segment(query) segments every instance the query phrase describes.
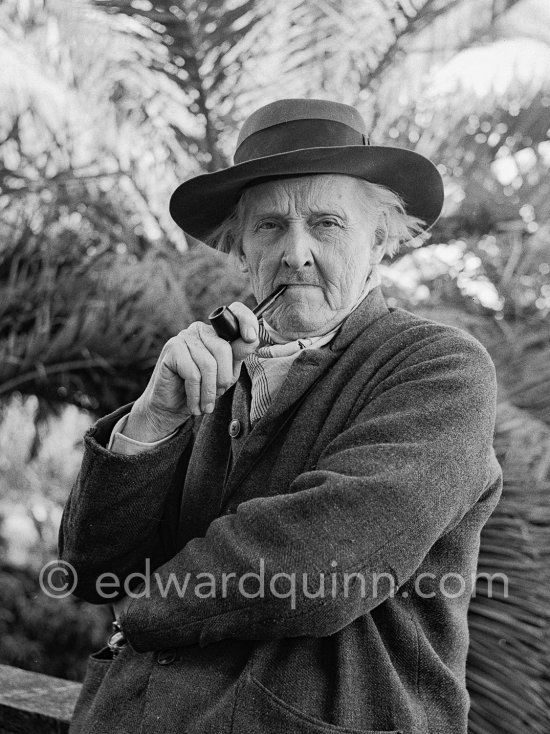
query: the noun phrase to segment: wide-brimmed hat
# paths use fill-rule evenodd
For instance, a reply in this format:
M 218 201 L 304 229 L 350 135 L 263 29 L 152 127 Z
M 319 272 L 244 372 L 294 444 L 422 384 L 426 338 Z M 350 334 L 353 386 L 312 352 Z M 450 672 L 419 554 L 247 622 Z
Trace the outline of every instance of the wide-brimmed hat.
M 179 185 L 170 198 L 170 215 L 186 234 L 203 241 L 232 213 L 243 191 L 249 186 L 269 180 L 315 174 L 345 174 L 388 187 L 402 198 L 407 213 L 424 221 L 426 230 L 433 225 L 441 211 L 444 196 L 441 176 L 432 162 L 416 152 L 396 147 L 371 145 L 362 116 L 351 106 L 326 100 L 308 99 L 283 99 L 262 107 L 247 118 L 240 132 L 232 166 L 192 178 Z

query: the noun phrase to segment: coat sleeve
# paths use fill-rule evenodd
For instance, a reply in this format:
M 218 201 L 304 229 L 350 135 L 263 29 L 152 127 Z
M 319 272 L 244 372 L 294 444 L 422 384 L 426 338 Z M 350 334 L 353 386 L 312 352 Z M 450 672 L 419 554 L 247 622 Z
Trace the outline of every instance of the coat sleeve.
M 315 468 L 296 477 L 288 494 L 245 501 L 233 513 L 212 521 L 204 537 L 195 538 L 153 574 L 145 595 L 131 602 L 120 622 L 133 648 L 142 651 L 192 644 L 206 645 L 226 638 L 257 639 L 331 635 L 381 603 L 390 594 L 354 583 L 345 584 L 345 574 L 362 573 L 368 580 L 376 573 L 391 573 L 398 587 L 412 576 L 436 541 L 459 522 L 480 496 L 495 468 L 492 445 L 496 403 L 495 367 L 486 351 L 476 340 L 452 332 L 409 354 L 365 401 L 353 422 L 326 447 Z M 316 595 L 323 574 L 330 592 Z M 291 598 L 292 576 L 295 580 L 295 597 Z
M 60 560 L 71 565 L 76 578 L 75 595 L 92 603 L 105 604 L 124 595 L 124 583 L 129 575 L 141 573 L 149 568 L 155 569 L 172 556 L 177 548 L 177 530 L 183 481 L 193 442 L 192 422 L 188 421 L 168 440 L 156 448 L 133 456 L 114 453 L 105 448 L 115 423 L 132 408 L 130 403 L 98 421 L 84 436 L 85 449 L 81 468 L 65 506 L 60 527 L 58 548 Z M 103 574 L 111 574 L 104 587 L 97 585 Z M 137 576 L 133 587 L 142 580 Z M 113 573 L 118 582 L 115 587 Z

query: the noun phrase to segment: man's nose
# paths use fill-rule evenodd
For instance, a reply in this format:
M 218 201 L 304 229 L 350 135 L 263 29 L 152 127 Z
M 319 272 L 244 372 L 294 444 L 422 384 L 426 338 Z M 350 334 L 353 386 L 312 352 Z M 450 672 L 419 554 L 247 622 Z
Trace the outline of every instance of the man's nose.
M 290 226 L 285 236 L 282 261 L 285 266 L 293 270 L 298 270 L 309 267 L 313 265 L 313 258 L 310 246 L 310 236 L 305 230 L 303 225 Z

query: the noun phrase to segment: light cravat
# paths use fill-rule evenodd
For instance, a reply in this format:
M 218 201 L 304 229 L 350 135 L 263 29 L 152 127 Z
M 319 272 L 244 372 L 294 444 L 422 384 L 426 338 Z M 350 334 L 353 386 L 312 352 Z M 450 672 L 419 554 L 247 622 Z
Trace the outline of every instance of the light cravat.
M 250 419 L 252 425 L 264 414 L 282 385 L 293 362 L 304 349 L 319 349 L 332 341 L 346 319 L 359 305 L 373 288 L 381 284 L 378 268 L 374 267 L 369 274 L 358 298 L 347 310 L 338 324 L 327 333 L 316 336 L 291 340 L 287 339 L 274 330 L 266 321 L 260 321 L 260 342 L 262 346 L 244 360 L 244 364 L 250 376 L 252 387 Z

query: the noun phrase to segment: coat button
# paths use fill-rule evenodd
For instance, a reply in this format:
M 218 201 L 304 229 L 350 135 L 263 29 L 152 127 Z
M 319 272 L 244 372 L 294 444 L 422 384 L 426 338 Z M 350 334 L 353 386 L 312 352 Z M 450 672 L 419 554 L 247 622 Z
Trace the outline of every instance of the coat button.
M 239 420 L 237 419 L 232 419 L 229 425 L 229 433 L 230 437 L 234 438 L 238 436 L 241 430 L 241 424 Z
M 177 651 L 174 649 L 165 649 L 167 650 L 160 651 L 157 655 L 157 661 L 159 665 L 169 665 L 173 663 L 177 658 Z

